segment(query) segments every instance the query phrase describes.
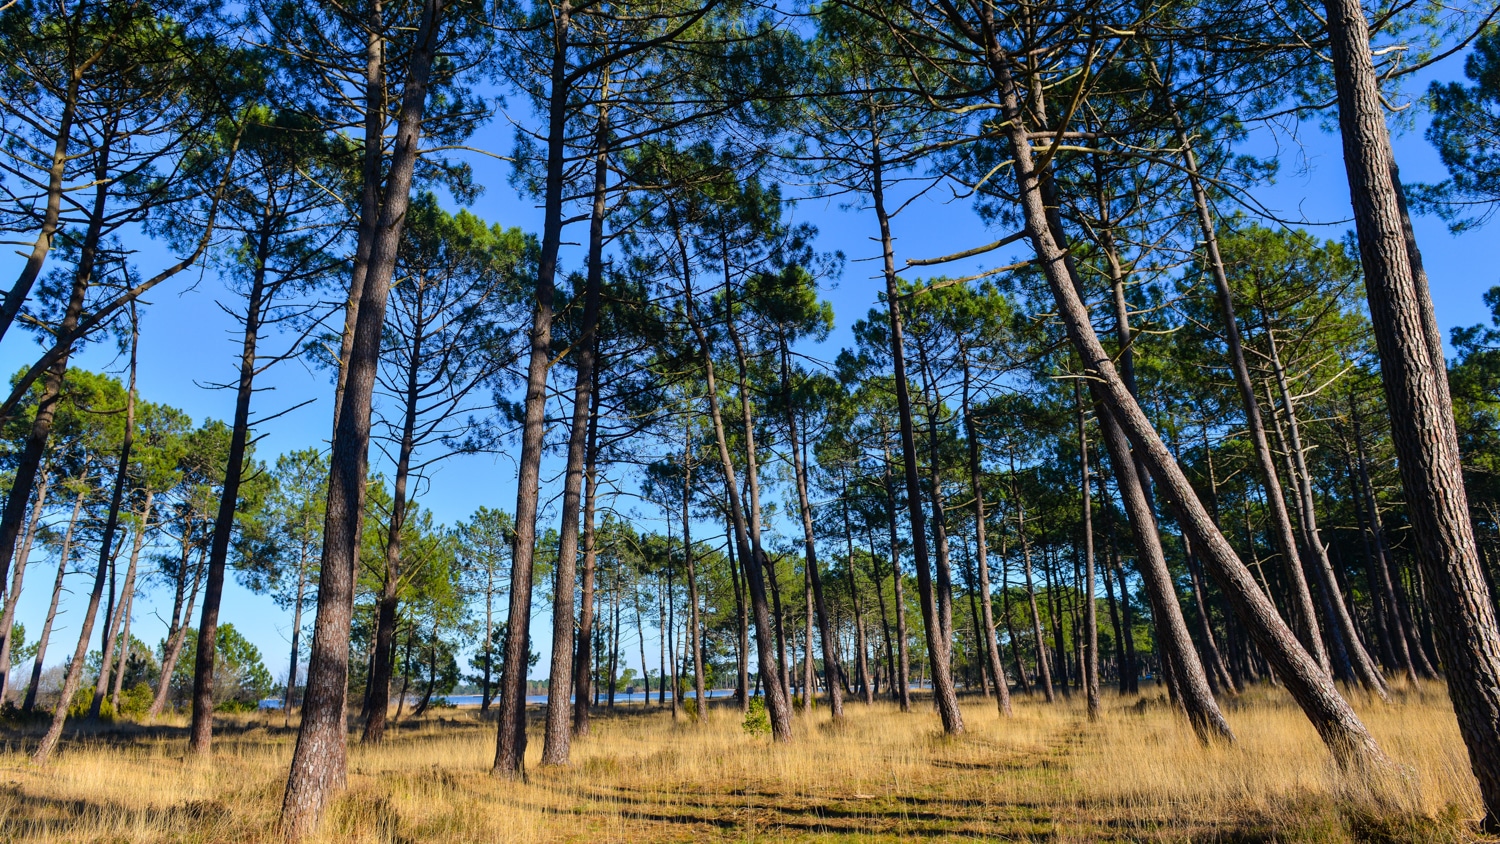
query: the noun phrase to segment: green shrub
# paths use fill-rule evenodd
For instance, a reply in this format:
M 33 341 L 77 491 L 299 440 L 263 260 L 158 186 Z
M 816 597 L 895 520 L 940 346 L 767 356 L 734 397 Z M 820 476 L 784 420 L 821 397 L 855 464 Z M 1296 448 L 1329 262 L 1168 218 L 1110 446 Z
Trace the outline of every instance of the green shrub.
M 698 714 L 697 711 L 697 699 L 689 697 L 682 700 L 684 711 L 689 719 L 696 719 Z
M 69 718 L 83 718 L 89 715 L 94 698 L 95 689 L 91 686 L 86 686 L 76 691 L 68 708 L 67 714 Z M 113 720 L 115 715 L 114 708 L 107 698 L 101 702 L 100 714 L 101 720 Z
M 118 702 L 118 714 L 132 718 L 140 718 L 145 716 L 154 700 L 154 692 L 146 682 L 139 682 L 134 686 L 121 692 Z
M 771 723 L 762 698 L 756 697 L 751 699 L 746 716 L 742 725 L 745 732 L 753 736 L 768 735 L 771 731 Z
M 250 701 L 231 698 L 215 705 L 214 709 L 216 712 L 235 713 L 244 713 L 257 711 L 259 707 L 258 701 Z
M 0 722 L 12 725 L 18 725 L 30 723 L 42 723 L 50 720 L 50 716 L 41 709 L 36 708 L 29 712 L 25 712 L 12 701 L 7 701 L 0 705 Z

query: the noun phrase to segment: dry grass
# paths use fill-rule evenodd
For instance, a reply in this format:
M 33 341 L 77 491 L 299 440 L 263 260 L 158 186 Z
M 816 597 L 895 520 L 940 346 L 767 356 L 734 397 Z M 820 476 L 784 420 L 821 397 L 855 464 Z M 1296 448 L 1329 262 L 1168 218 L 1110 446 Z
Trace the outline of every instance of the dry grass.
M 784 748 L 744 734 L 732 709 L 714 710 L 712 724 L 700 730 L 656 711 L 625 710 L 595 719 L 593 735 L 574 744 L 574 766 L 563 770 L 536 769 L 541 735 L 532 731 L 529 783 L 509 783 L 489 777 L 495 728 L 470 712 L 446 713 L 395 730 L 380 749 L 351 748 L 350 787 L 322 829 L 328 842 L 477 842 L 774 840 L 889 841 L 924 838 L 1072 841 L 1468 841 L 1480 807 L 1456 724 L 1440 686 L 1402 692 L 1391 706 L 1360 700 L 1357 708 L 1404 773 L 1372 796 L 1341 779 L 1304 718 L 1282 693 L 1260 688 L 1226 704 L 1239 744 L 1204 749 L 1161 701 L 1109 699 L 1105 719 L 1089 724 L 1078 699 L 1055 706 L 1019 700 L 1015 719 L 1001 721 L 989 700 L 969 699 L 965 705 L 968 733 L 945 740 L 931 711 L 903 715 L 887 705 L 851 707 L 847 727 L 833 732 L 825 712 L 798 719 L 796 742 Z M 276 716 L 254 715 L 224 721 L 212 766 L 186 761 L 180 725 L 74 736 L 50 768 L 36 769 L 23 752 L 35 739 L 12 735 L 0 759 L 0 837 L 27 842 L 249 842 L 270 840 L 294 733 Z

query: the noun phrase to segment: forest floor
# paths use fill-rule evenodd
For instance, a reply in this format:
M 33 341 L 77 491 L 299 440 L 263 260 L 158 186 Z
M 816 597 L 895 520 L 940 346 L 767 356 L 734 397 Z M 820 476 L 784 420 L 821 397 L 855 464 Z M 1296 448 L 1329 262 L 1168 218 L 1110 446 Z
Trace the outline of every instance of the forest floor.
M 473 711 L 445 710 L 392 729 L 381 747 L 351 746 L 349 789 L 337 802 L 318 838 L 328 842 L 562 842 L 1018 840 L 1025 841 L 1472 841 L 1471 823 L 1480 813 L 1477 791 L 1446 695 L 1436 684 L 1397 692 L 1389 705 L 1355 697 L 1356 708 L 1403 773 L 1371 790 L 1344 781 L 1295 705 L 1278 689 L 1255 689 L 1223 703 L 1239 742 L 1203 748 L 1160 698 L 1125 699 L 1107 693 L 1104 718 L 1090 724 L 1079 695 L 1052 705 L 1018 696 L 1015 717 L 1002 721 L 992 700 L 964 699 L 965 735 L 945 739 L 925 697 L 905 716 L 890 704 L 849 705 L 846 727 L 833 730 L 825 707 L 797 720 L 795 741 L 784 747 L 745 732 L 733 704 L 713 708 L 709 725 L 699 729 L 658 709 L 621 708 L 595 716 L 591 736 L 575 740 L 571 768 L 539 769 L 540 722 L 533 720 L 525 784 L 490 777 L 496 727 Z M 48 768 L 32 767 L 25 752 L 36 740 L 29 731 L 6 731 L 0 758 L 0 840 L 35 842 L 254 842 L 275 840 L 273 832 L 295 733 L 278 713 L 226 716 L 219 725 L 212 765 L 185 760 L 185 728 L 124 725 L 73 734 Z

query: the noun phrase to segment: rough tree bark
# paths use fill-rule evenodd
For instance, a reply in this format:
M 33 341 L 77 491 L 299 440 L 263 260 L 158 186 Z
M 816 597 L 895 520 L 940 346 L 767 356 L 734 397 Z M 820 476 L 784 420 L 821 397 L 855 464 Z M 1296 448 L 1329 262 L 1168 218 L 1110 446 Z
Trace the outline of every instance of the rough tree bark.
M 542 765 L 567 765 L 571 742 L 570 683 L 574 645 L 574 608 L 581 511 L 588 440 L 602 283 L 602 254 L 608 168 L 606 147 L 609 130 L 607 110 L 601 106 L 597 121 L 594 180 L 589 239 L 589 262 L 585 284 L 585 301 L 580 332 L 575 342 L 577 354 L 572 414 L 566 459 L 560 530 L 559 556 L 555 572 L 552 643 Z
M 1487 812 L 1485 825 L 1500 831 L 1500 630 L 1482 573 L 1472 531 L 1441 344 L 1419 255 L 1405 225 L 1379 86 L 1370 52 L 1368 26 L 1358 0 L 1325 0 L 1345 160 L 1366 287 L 1402 481 L 1416 545 L 1416 555 L 1432 608 L 1445 619 L 1436 635 L 1454 707 Z
M 599 362 L 596 358 L 594 376 L 595 382 L 590 391 L 591 402 L 585 471 L 585 492 L 583 514 L 583 555 L 576 651 L 572 668 L 574 693 L 573 708 L 573 733 L 577 736 L 589 735 L 590 693 L 592 681 L 592 642 L 595 618 L 594 602 L 596 575 L 597 553 L 595 542 L 595 516 L 598 482 L 597 472 L 599 397 Z
M 555 293 L 554 286 L 563 223 L 562 206 L 565 183 L 564 165 L 569 86 L 567 65 L 572 5 L 564 0 L 554 12 L 549 92 L 543 231 L 529 346 L 515 521 L 516 529 L 510 583 L 506 646 L 503 657 L 496 754 L 491 774 L 504 778 L 523 778 L 526 740 L 525 692 L 529 658 L 529 638 L 541 460 L 546 424 L 545 411 Z
M 318 602 L 301 723 L 280 815 L 281 834 L 288 840 L 297 840 L 313 832 L 329 800 L 345 787 L 347 754 L 345 720 L 350 632 L 367 469 L 371 404 L 387 301 L 410 195 L 427 92 L 445 0 L 426 0 L 414 38 L 385 191 L 376 226 L 367 273 L 363 284 L 332 449 Z

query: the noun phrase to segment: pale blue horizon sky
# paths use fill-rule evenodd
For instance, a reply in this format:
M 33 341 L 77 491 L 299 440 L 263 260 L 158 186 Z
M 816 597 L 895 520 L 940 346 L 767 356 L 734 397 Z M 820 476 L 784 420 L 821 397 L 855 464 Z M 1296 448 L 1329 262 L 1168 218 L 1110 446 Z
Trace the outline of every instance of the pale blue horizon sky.
M 214 303 L 221 289 L 212 272 L 194 270 L 153 291 L 145 308 L 138 377 L 142 397 L 184 409 L 195 420 L 229 417 L 234 394 L 199 386 L 233 378 L 237 327 Z M 1281 217 L 1303 219 L 1318 236 L 1337 239 L 1350 229 L 1348 196 L 1338 139 L 1310 123 L 1300 127 L 1300 147 L 1261 128 L 1253 132 L 1246 148 L 1256 152 L 1282 151 L 1282 171 L 1276 183 L 1254 189 L 1253 196 Z M 838 200 L 812 199 L 797 204 L 795 218 L 818 225 L 822 250 L 842 249 L 850 259 L 840 280 L 824 292 L 834 309 L 837 325 L 829 339 L 809 353 L 831 360 L 839 348 L 852 344 L 850 327 L 876 304 L 880 285 L 870 278 L 878 265 L 864 259 L 877 255 L 872 214 L 842 209 Z M 1500 280 L 1500 267 L 1491 255 L 1492 234 L 1483 229 L 1454 237 L 1438 219 L 1420 218 L 1414 221 L 1430 278 L 1436 314 L 1445 336 L 1451 328 L 1488 319 L 1480 295 Z M 263 416 L 308 400 L 317 401 L 267 425 L 256 454 L 265 461 L 291 449 L 326 445 L 331 415 L 329 376 L 293 359 L 271 370 L 259 383 L 270 388 L 255 399 Z M 463 519 L 481 505 L 511 510 L 515 501 L 514 458 L 505 454 L 456 457 L 441 468 L 419 503 L 447 524 Z M 898 254 L 903 258 L 948 254 L 994 238 L 965 201 L 945 205 L 930 197 L 912 206 L 895 224 Z M 233 624 L 259 647 L 276 679 L 285 678 L 290 648 L 290 617 L 266 597 L 251 593 L 230 577 L 220 620 Z M 490 222 L 539 232 L 540 211 L 508 184 L 509 164 L 474 155 L 475 180 L 487 188 L 470 210 Z M 1416 126 L 1395 136 L 1396 154 L 1407 182 L 1438 181 L 1445 175 L 1434 151 L 1419 132 L 1426 121 L 1418 117 Z M 33 638 L 42 626 L 55 561 L 35 552 L 16 616 Z M 84 577 L 74 574 L 49 646 L 49 665 L 63 661 L 76 640 Z M 153 646 L 164 634 L 171 595 L 156 585 L 140 601 L 132 633 Z M 0 348 L 0 371 L 13 372 L 31 361 L 37 346 L 16 334 Z M 551 613 L 538 605 L 532 624 L 535 646 L 543 655 L 536 670 L 546 672 Z M 506 150 L 511 146 L 511 127 L 496 121 L 476 134 L 474 145 Z M 1462 57 L 1453 57 L 1414 79 L 1409 90 L 1419 93 L 1429 80 L 1460 77 Z M 76 359 L 76 366 L 120 372 L 121 362 L 104 348 L 91 348 Z M 146 243 L 138 253 L 143 270 L 164 261 L 160 246 Z M 620 508 L 641 523 L 654 522 L 656 515 L 623 501 Z M 0 277 L 11 277 L 20 259 L 0 255 Z M 565 246 L 564 267 L 580 265 L 580 247 Z M 981 263 L 973 260 L 946 268 L 952 275 L 975 271 Z M 1009 261 L 1009 255 L 992 255 L 990 266 Z M 556 521 L 556 510 L 545 513 L 544 520 Z M 543 500 L 556 493 L 550 483 Z M 720 529 L 705 525 L 706 536 Z M 544 480 L 557 474 L 544 468 Z

